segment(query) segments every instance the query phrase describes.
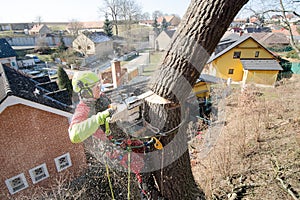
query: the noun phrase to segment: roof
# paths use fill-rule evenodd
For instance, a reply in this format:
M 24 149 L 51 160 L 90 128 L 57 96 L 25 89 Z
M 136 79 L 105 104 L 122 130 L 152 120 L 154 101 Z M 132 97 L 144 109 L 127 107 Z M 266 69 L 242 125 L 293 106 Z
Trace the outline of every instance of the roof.
M 34 77 L 32 78 L 35 82 L 36 81 L 40 83 L 44 83 L 49 82 L 52 80 L 48 77 L 50 76 L 41 76 L 39 77 Z
M 38 85 L 39 83 L 28 76 L 10 67 L 0 65 L 0 104 L 9 96 L 14 96 L 34 102 L 54 108 L 64 111 L 70 112 L 72 109 L 71 107 L 63 103 L 59 99 L 55 99 L 47 95 L 47 93 L 51 92 L 42 87 Z
M 223 55 L 240 44 L 244 42 L 249 39 L 251 39 L 258 43 L 259 44 L 267 51 L 271 54 L 274 55 L 274 54 L 263 46 L 255 39 L 250 35 L 242 35 L 244 36 L 240 36 L 237 41 L 232 44 L 226 48 L 222 51 L 216 54 L 212 54 L 212 55 L 207 62 L 208 63 L 212 62 L 214 60 Z
M 47 26 L 43 24 L 39 24 L 41 25 L 34 25 L 30 30 L 30 31 L 39 32 L 40 31 L 42 27 Z
M 285 45 L 289 44 L 289 41 L 287 37 L 282 33 L 269 33 L 267 34 L 259 40 L 261 42 L 265 44 L 281 44 Z
M 290 36 L 290 33 L 287 29 L 283 28 L 278 29 L 280 30 L 272 29 L 272 32 L 279 32 L 284 34 L 288 36 Z M 293 36 L 300 36 L 300 35 L 297 30 L 297 29 L 299 26 L 291 24 L 291 28 Z
M 15 52 L 11 46 L 6 40 L 7 39 L 1 38 L 0 39 L 0 58 L 4 58 L 13 57 L 17 56 Z
M 257 70 L 272 71 L 283 70 L 279 63 L 274 59 L 241 59 L 241 63 L 242 63 L 244 69 L 247 70 Z
M 201 74 L 197 82 L 201 82 L 214 83 L 223 83 L 227 81 L 223 79 L 218 77 L 207 74 Z
M 59 88 L 56 82 L 57 81 L 48 81 L 50 82 L 38 83 L 37 86 L 39 86 L 49 91 L 53 92 L 59 90 Z
M 147 24 L 153 24 L 154 22 L 154 20 L 141 20 L 140 23 Z
M 235 22 L 246 22 L 247 20 L 248 19 L 236 18 L 232 21 Z
M 244 28 L 244 31 L 248 33 L 258 33 L 262 32 L 262 29 L 259 27 L 248 27 Z
M 92 32 L 86 31 L 84 32 L 83 33 L 83 34 L 95 43 L 99 43 L 108 41 L 112 40 L 103 32 Z
M 87 29 L 91 28 L 89 29 L 94 28 L 102 28 L 104 25 L 104 21 L 91 21 L 87 22 L 81 22 L 82 24 L 82 28 L 87 28 Z
M 73 29 L 77 28 L 82 29 L 101 29 L 104 25 L 104 21 L 95 21 L 81 22 L 77 22 L 76 21 L 68 23 L 67 28 L 68 29 Z
M 171 38 L 172 38 L 176 30 L 165 30 L 165 33 Z
M 176 16 L 172 15 L 170 16 L 162 16 L 157 18 L 157 22 L 160 23 L 162 23 L 164 17 L 167 23 L 168 22 L 169 22 Z

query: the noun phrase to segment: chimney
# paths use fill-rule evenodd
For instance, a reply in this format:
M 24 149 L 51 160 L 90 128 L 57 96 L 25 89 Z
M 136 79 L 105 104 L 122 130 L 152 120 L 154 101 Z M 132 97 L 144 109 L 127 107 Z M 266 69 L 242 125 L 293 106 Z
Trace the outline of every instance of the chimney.
M 121 68 L 120 61 L 118 60 L 114 60 L 111 62 L 112 76 L 113 84 L 114 88 L 118 88 L 116 87 L 120 86 L 121 82 Z
M 243 30 L 240 30 L 239 36 L 241 37 L 243 34 Z

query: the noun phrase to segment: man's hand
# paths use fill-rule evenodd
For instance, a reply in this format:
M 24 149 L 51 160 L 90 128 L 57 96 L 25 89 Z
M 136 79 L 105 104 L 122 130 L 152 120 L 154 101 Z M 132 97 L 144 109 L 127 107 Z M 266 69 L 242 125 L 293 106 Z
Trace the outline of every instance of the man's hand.
M 110 107 L 107 109 L 110 115 L 110 117 L 115 113 L 117 109 L 117 105 L 115 104 L 111 104 L 107 107 Z

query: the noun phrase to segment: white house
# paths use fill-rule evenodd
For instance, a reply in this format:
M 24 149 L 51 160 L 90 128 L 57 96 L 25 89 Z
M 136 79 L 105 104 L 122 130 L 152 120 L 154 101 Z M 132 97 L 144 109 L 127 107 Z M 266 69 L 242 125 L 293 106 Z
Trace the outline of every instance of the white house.
M 87 56 L 96 56 L 100 58 L 103 57 L 113 54 L 113 43 L 112 39 L 108 37 L 105 33 L 101 32 L 88 32 L 86 31 L 81 34 L 74 40 L 72 45 L 75 51 L 79 51 L 82 55 Z

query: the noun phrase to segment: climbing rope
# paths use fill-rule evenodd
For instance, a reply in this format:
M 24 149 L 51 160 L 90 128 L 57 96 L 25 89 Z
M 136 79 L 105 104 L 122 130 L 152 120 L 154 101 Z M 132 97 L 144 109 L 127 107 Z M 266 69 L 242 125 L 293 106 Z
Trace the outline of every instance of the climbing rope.
M 161 156 L 161 172 L 160 177 L 161 175 L 161 186 L 160 190 L 163 197 L 164 190 L 163 183 L 163 173 L 164 165 L 163 167 L 164 163 L 164 149 L 162 149 Z
M 111 193 L 112 196 L 112 200 L 115 200 L 114 195 L 113 189 L 110 177 L 108 165 L 106 162 L 105 166 L 106 164 L 106 171 L 108 180 Z
M 128 185 L 127 189 L 128 189 L 127 199 L 130 200 L 130 179 L 131 175 L 130 177 L 131 171 L 130 167 L 131 168 L 130 164 L 131 162 L 131 148 L 129 147 L 127 148 L 128 154 Z

